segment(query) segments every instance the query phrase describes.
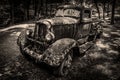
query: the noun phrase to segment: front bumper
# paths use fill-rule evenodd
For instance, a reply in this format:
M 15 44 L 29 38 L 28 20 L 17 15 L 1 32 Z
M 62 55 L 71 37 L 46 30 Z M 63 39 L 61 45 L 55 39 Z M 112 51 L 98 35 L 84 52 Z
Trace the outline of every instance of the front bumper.
M 38 61 L 41 62 L 42 62 L 43 53 L 42 55 L 42 53 L 38 53 L 33 50 L 29 49 L 29 45 L 27 48 L 26 46 L 23 50 L 24 53 L 28 55 L 32 58 L 33 58 Z

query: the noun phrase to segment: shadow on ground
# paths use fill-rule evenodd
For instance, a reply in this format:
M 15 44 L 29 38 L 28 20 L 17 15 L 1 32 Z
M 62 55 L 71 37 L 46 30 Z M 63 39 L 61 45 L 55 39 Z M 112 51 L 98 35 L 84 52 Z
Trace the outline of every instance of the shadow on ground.
M 104 32 L 102 38 L 96 42 L 96 44 L 90 50 L 86 52 L 86 55 L 81 58 L 76 58 L 73 62 L 73 64 L 70 69 L 69 74 L 65 77 L 56 77 L 48 70 L 45 69 L 47 68 L 44 68 L 32 63 L 32 62 L 26 60 L 21 54 L 17 45 L 16 46 L 16 41 L 18 32 L 14 29 L 15 30 L 11 29 L 3 38 L 0 39 L 1 44 L 0 42 L 0 80 L 118 80 L 120 77 L 120 43 L 120 32 L 119 28 L 114 27 L 110 25 L 104 27 Z M 4 34 L 3 32 L 2 34 Z M 8 34 L 9 32 L 9 36 Z

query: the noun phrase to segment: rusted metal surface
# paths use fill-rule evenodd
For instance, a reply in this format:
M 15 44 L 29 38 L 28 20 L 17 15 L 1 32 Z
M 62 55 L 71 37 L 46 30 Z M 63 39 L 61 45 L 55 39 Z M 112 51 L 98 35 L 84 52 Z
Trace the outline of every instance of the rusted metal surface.
M 64 59 L 65 55 L 69 52 L 70 49 L 76 46 L 76 41 L 74 39 L 64 38 L 66 39 L 61 39 L 52 44 L 44 53 L 44 55 L 43 59 L 44 57 L 43 61 L 48 64 L 52 66 L 56 66 L 60 65 L 60 62 Z
M 50 22 L 51 25 L 62 25 L 65 24 L 63 25 L 68 24 L 75 24 L 79 22 L 79 19 L 72 18 L 68 17 L 54 17 L 56 18 L 46 19 L 45 19 L 37 21 L 37 23 L 41 23 Z
M 30 46 L 26 47 L 23 49 L 25 53 L 26 53 L 38 61 L 40 61 L 43 55 L 41 53 L 37 53 L 34 51 L 29 49 L 29 47 Z
M 18 42 L 21 44 L 20 47 L 22 46 L 23 47 L 22 50 L 23 51 L 27 54 L 34 58 L 38 61 L 40 62 L 44 62 L 49 65 L 54 66 L 60 66 L 60 65 L 65 58 L 68 53 L 69 55 L 69 52 L 71 49 L 76 47 L 79 48 L 78 53 L 78 54 L 83 53 L 92 45 L 94 45 L 89 41 L 94 41 L 92 40 L 96 39 L 96 34 L 100 31 L 102 30 L 100 28 L 99 31 L 95 25 L 92 25 L 91 16 L 91 9 L 85 8 L 80 8 L 77 6 L 71 6 L 73 5 L 67 6 L 66 5 L 61 8 L 58 8 L 62 11 L 60 11 L 62 14 L 59 13 L 59 11 L 58 9 L 58 14 L 56 15 L 52 18 L 48 19 L 44 19 L 38 20 L 35 24 L 31 25 L 31 30 L 29 26 L 23 33 L 21 34 L 25 36 L 20 36 Z M 25 45 L 26 43 L 26 39 L 27 41 L 27 45 Z M 89 36 L 92 34 L 92 37 Z M 88 39 L 88 38 L 92 38 L 93 39 Z M 98 32 L 97 33 L 93 33 L 96 32 Z M 27 46 L 31 45 L 30 46 L 30 47 Z M 84 20 L 86 21 L 83 21 Z

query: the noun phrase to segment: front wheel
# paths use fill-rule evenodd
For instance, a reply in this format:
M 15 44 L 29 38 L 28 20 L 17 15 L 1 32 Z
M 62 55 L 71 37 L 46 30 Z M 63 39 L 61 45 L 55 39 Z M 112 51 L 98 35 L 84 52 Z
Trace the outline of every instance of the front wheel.
M 60 65 L 58 69 L 58 74 L 57 72 L 58 76 L 66 76 L 67 75 L 72 62 L 73 52 L 71 49 L 68 54 L 67 54 L 65 58 Z

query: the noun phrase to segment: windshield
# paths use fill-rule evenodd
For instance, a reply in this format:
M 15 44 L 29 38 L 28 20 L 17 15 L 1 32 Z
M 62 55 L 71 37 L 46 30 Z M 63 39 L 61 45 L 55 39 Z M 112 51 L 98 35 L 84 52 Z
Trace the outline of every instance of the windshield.
M 58 9 L 58 11 L 57 11 L 55 16 L 60 17 L 77 17 L 75 18 L 80 17 L 80 11 L 75 9 Z

